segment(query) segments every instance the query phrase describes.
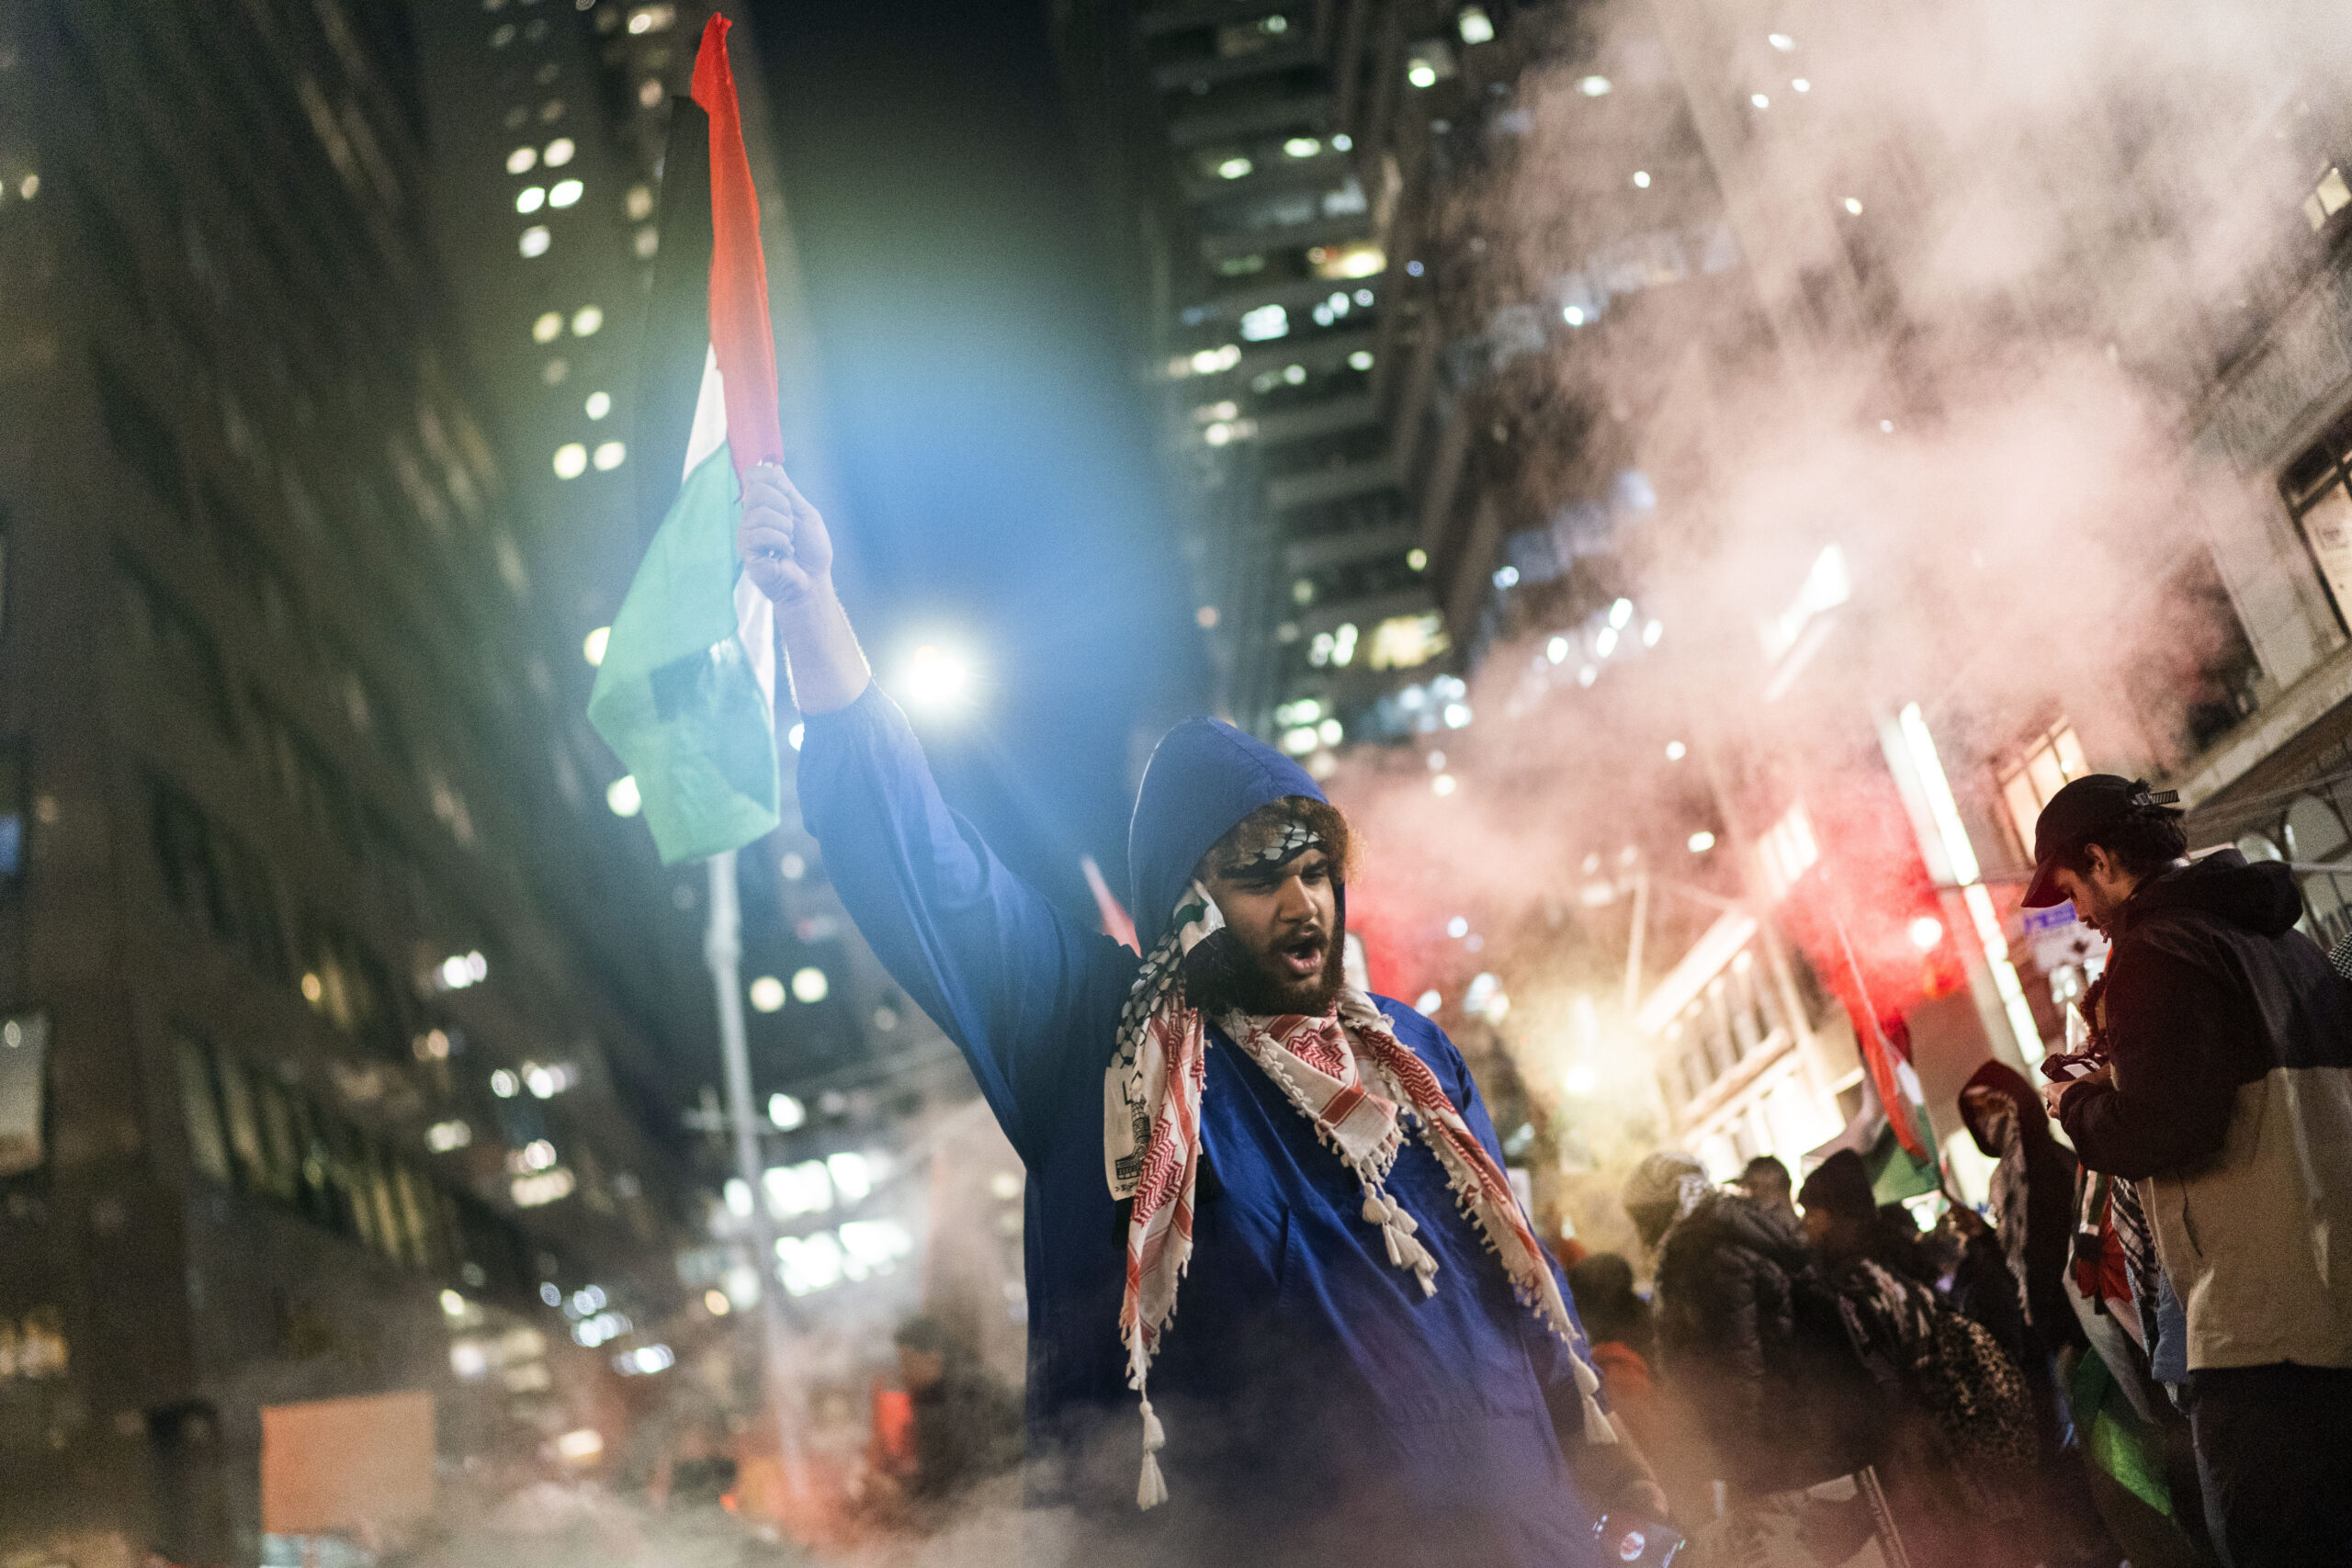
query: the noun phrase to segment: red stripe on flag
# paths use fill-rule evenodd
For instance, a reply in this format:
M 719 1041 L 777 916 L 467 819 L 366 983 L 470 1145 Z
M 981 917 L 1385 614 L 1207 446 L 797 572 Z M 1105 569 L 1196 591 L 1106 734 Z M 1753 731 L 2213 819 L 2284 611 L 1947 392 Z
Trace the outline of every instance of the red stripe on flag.
M 740 481 L 757 462 L 783 463 L 777 380 L 757 199 L 744 147 L 737 93 L 726 51 L 727 17 L 713 14 L 703 34 L 692 80 L 691 97 L 710 118 L 709 153 L 714 243 L 709 288 L 710 333 L 718 365 L 723 378 L 729 447 Z

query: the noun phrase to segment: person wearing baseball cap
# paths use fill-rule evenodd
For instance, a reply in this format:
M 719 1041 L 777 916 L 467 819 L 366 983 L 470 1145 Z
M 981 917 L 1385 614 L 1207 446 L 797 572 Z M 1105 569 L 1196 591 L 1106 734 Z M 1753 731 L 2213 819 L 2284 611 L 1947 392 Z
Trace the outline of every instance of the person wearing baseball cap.
M 2112 942 L 2094 1029 L 2108 1049 L 2103 1069 L 2045 1092 L 2086 1167 L 2137 1182 L 2165 1272 L 2186 1310 L 2190 1419 L 2209 1523 L 2233 1568 L 2352 1563 L 2352 1269 L 2345 1267 L 2343 1240 L 2352 1235 L 2352 989 L 2298 926 L 2305 912 L 2292 870 L 2277 861 L 2249 863 L 2233 848 L 2190 858 L 2176 795 L 2104 773 L 2073 781 L 2050 800 L 2037 822 L 2029 908 L 2065 901 Z

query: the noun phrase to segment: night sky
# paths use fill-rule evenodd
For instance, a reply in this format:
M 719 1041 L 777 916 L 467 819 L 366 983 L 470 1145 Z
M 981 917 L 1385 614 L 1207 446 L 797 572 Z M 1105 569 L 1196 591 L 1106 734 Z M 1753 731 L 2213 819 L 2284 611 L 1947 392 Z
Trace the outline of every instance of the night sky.
M 1123 889 L 1133 730 L 1204 709 L 1210 693 L 1135 366 L 1142 359 L 1111 289 L 1100 213 L 1063 115 L 1040 0 L 906 0 L 886 6 L 772 0 L 756 7 L 788 211 L 808 285 L 840 491 L 831 503 L 850 610 L 884 679 L 919 640 L 955 642 L 971 649 L 984 678 L 979 705 L 962 725 L 919 724 L 952 803 L 977 819 L 1000 853 L 1069 908 L 1089 908 L 1075 860 L 1090 851 Z

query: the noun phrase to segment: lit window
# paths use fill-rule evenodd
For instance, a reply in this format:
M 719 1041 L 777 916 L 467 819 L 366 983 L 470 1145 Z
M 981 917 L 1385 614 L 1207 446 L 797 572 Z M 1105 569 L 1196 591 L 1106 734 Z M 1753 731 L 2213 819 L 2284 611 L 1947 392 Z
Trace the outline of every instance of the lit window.
M 1224 179 L 1234 180 L 1245 177 L 1252 172 L 1253 164 L 1248 157 L 1235 156 L 1224 160 L 1217 164 L 1216 174 Z
M 2024 758 L 1998 776 L 2001 796 L 2024 856 L 2030 860 L 2033 852 L 2035 825 L 2041 808 L 2067 783 L 2089 773 L 2086 759 L 2077 735 L 2067 722 L 2062 721 L 2029 743 Z
M 675 22 L 675 6 L 671 4 L 655 4 L 634 6 L 628 15 L 628 30 L 631 35 L 642 35 L 670 28 Z
M 1465 45 L 1476 45 L 1491 41 L 1495 36 L 1495 30 L 1491 18 L 1483 7 L 1476 5 L 1463 7 L 1457 17 L 1458 34 Z
M 1316 137 L 1293 137 L 1285 141 L 1283 149 L 1286 154 L 1294 158 L 1307 158 L 1317 155 L 1321 150 L 1321 143 Z
M 1805 808 L 1801 801 L 1793 804 L 1786 814 L 1761 836 L 1758 847 L 1767 884 L 1773 899 L 1782 897 L 1819 859 L 1819 848 Z M 1679 754 L 1670 747 L 1669 760 L 1679 760 Z
M 584 191 L 583 183 L 577 179 L 568 179 L 556 183 L 549 190 L 548 199 L 550 206 L 559 209 L 567 209 L 579 202 Z
M 1432 86 L 1438 79 L 1437 73 L 1427 62 L 1416 61 L 1408 70 L 1408 78 L 1410 85 L 1417 88 L 1427 88 Z
M 570 138 L 558 138 L 548 144 L 544 153 L 544 161 L 548 167 L 560 167 L 571 162 L 576 152 L 575 144 Z
M 654 204 L 653 194 L 648 186 L 640 184 L 631 187 L 626 196 L 625 206 L 628 217 L 632 220 L 641 220 L 650 216 Z
M 1247 341 L 1266 341 L 1286 335 L 1290 330 L 1285 308 L 1279 303 L 1261 306 L 1246 312 L 1240 319 L 1239 334 Z
M 2340 167 L 2331 165 L 2303 203 L 2303 213 L 2314 231 L 2323 227 L 2328 219 L 2352 202 L 2352 186 L 2348 186 Z
M 550 242 L 549 231 L 544 226 L 535 225 L 524 231 L 518 241 L 518 250 L 525 258 L 535 258 L 545 254 L 549 247 Z
M 1348 363 L 1350 367 L 1360 372 L 1372 370 L 1375 362 L 1374 354 L 1367 350 L 1358 350 L 1349 355 Z
M 592 304 L 582 307 L 573 313 L 571 320 L 571 329 L 574 334 L 582 337 L 595 334 L 604 323 L 604 314 L 598 306 Z
M 612 402 L 609 393 L 600 390 L 591 394 L 585 400 L 584 411 L 590 420 L 602 420 L 609 413 Z
M 621 465 L 626 458 L 626 448 L 624 444 L 618 441 L 610 441 L 600 444 L 594 450 L 593 460 L 594 468 L 600 471 L 608 471 Z
M 518 213 L 526 214 L 537 212 L 546 202 L 547 193 L 543 187 L 533 186 L 525 187 L 516 194 L 515 208 Z
M 518 175 L 526 173 L 536 166 L 538 155 L 536 149 L 527 145 L 515 148 L 509 155 L 506 161 L 506 169 L 510 174 Z
M 586 448 L 581 443 L 568 443 L 560 446 L 553 455 L 552 467 L 558 477 L 566 479 L 576 478 L 585 470 L 588 459 Z
M 1422 615 L 1393 616 L 1377 624 L 1373 630 L 1366 661 L 1373 671 L 1417 667 L 1449 650 L 1450 643 L 1441 615 L 1428 612 Z
M 1307 254 L 1316 276 L 1327 279 L 1352 279 L 1373 276 L 1385 270 L 1386 260 L 1384 249 L 1374 242 L 1360 241 L 1342 245 L 1313 247 Z
M 535 342 L 542 344 L 551 342 L 562 333 L 564 321 L 561 312 L 550 310 L 543 313 L 533 322 L 532 334 Z

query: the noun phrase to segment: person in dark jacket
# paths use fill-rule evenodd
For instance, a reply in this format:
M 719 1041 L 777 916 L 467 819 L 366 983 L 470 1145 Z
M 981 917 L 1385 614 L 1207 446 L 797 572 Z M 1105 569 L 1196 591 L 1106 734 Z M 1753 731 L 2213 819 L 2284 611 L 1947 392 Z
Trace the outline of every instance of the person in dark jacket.
M 1348 987 L 1343 965 L 1348 825 L 1298 763 L 1228 725 L 1199 718 L 1171 729 L 1145 769 L 1128 852 L 1142 955 L 1069 919 L 1006 867 L 942 798 L 907 721 L 872 676 L 831 581 L 831 544 L 820 517 L 774 467 L 747 477 L 738 546 L 751 581 L 775 603 L 794 696 L 805 718 L 798 798 L 842 900 L 881 961 L 960 1050 L 1026 1169 L 1028 1500 L 1072 1519 L 1071 1562 L 1190 1564 L 1487 1563 L 1514 1568 L 1589 1561 L 1594 1515 L 1657 1489 L 1608 1416 L 1562 1281 L 1510 1193 L 1494 1129 L 1458 1050 L 1411 1007 Z
M 2110 1053 L 2104 1069 L 2048 1092 L 2084 1164 L 2138 1182 L 2163 1271 L 2186 1308 L 2189 1413 L 2209 1518 L 2233 1568 L 2352 1563 L 2352 1276 L 2344 1244 L 2352 1235 L 2352 992 L 2296 926 L 2303 911 L 2292 872 L 2278 863 L 2249 864 L 2233 849 L 2188 862 L 2181 816 L 2140 782 L 2097 774 L 2067 784 L 2045 807 L 2036 826 L 2036 872 L 2024 903 L 2036 908 L 2065 901 L 2112 942 L 2096 1028 Z
M 1847 1348 L 1835 1298 L 1820 1279 L 1804 1235 L 1793 1215 L 1710 1183 L 1698 1161 L 1685 1153 L 1665 1152 L 1649 1156 L 1629 1178 L 1623 1201 L 1643 1240 L 1656 1250 L 1655 1302 L 1658 1370 L 1676 1403 L 1696 1415 L 1714 1440 L 1715 1474 L 1747 1495 L 1784 1493 L 1849 1473 L 1870 1461 L 1876 1438 L 1875 1405 L 1866 1377 Z
M 2064 1283 L 2073 1230 L 2075 1161 L 2053 1138 L 2043 1103 L 2021 1075 L 1999 1061 L 1986 1061 L 1969 1079 L 1958 1098 L 1962 1121 L 1980 1151 L 1997 1161 L 1991 1185 L 1992 1218 L 2005 1258 L 2016 1280 L 2028 1325 L 2045 1356 L 2086 1343 Z

